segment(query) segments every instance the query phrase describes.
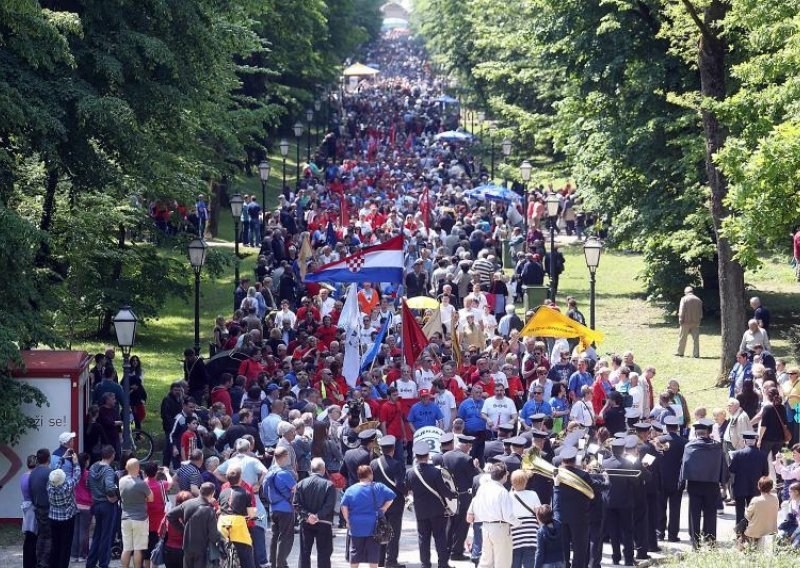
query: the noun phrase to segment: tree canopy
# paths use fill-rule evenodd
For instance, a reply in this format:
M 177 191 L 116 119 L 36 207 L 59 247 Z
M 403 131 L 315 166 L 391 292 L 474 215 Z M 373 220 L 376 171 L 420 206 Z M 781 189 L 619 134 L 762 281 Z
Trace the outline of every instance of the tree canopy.
M 0 278 L 0 373 L 6 379 L 11 365 L 19 364 L 18 349 L 38 345 L 63 345 L 66 335 L 108 330 L 111 316 L 121 303 L 128 303 L 144 318 L 155 316 L 169 295 L 188 292 L 188 276 L 176 258 L 185 243 L 171 240 L 159 243 L 176 249 L 163 251 L 141 235 L 146 232 L 148 204 L 154 201 L 188 203 L 218 181 L 233 179 L 272 145 L 272 141 L 338 74 L 342 60 L 380 32 L 381 19 L 377 0 L 238 0 L 222 3 L 205 0 L 89 1 L 16 0 L 0 3 L 0 251 L 6 268 Z M 231 261 L 229 254 L 215 251 L 210 259 L 212 271 Z

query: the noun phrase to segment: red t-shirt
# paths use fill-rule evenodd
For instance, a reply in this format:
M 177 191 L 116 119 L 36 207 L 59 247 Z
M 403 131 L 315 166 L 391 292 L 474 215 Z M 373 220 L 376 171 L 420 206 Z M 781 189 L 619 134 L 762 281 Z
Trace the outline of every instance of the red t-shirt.
M 212 405 L 218 402 L 222 403 L 225 407 L 226 414 L 229 416 L 233 416 L 232 405 L 232 401 L 228 389 L 223 386 L 218 386 L 211 390 L 210 399 Z
M 403 411 L 400 401 L 396 403 L 386 402 L 380 410 L 379 419 L 386 424 L 386 434 L 394 436 L 398 439 L 402 439 L 403 435 Z
M 166 514 L 165 509 L 165 501 L 166 493 L 170 484 L 166 481 L 159 481 L 155 479 L 148 478 L 146 482 L 153 495 L 153 500 L 146 503 L 149 526 L 149 532 L 157 532 Z
M 199 438 L 196 432 L 194 432 L 187 430 L 181 435 L 181 456 L 183 460 L 189 459 L 189 455 L 192 449 L 191 446 L 191 442 L 193 439 L 197 442 L 199 442 Z M 199 444 L 196 444 L 194 448 L 199 447 Z

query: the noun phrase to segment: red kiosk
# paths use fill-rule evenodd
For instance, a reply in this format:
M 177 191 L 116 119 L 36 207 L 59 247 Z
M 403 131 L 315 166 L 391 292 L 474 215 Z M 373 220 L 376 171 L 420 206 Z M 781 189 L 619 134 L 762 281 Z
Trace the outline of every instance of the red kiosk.
M 38 429 L 27 432 L 14 447 L 0 444 L 0 520 L 9 521 L 21 519 L 19 477 L 26 469 L 26 459 L 40 448 L 57 449 L 59 433 L 67 431 L 76 433 L 76 449 L 83 451 L 82 442 L 85 416 L 91 399 L 88 368 L 91 358 L 87 352 L 79 351 L 35 350 L 21 352 L 26 369 L 15 374 L 15 378 L 39 389 L 47 399 L 49 406 L 38 407 L 32 404 L 22 406 L 25 412 L 36 419 Z

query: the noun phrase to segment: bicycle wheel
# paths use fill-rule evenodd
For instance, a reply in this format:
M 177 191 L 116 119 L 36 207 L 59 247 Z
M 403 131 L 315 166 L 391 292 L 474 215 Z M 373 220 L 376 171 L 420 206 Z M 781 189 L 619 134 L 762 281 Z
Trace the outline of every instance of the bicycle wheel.
M 141 462 L 148 461 L 152 457 L 154 449 L 154 444 L 152 436 L 145 431 L 134 429 L 131 433 L 134 447 L 135 457 Z

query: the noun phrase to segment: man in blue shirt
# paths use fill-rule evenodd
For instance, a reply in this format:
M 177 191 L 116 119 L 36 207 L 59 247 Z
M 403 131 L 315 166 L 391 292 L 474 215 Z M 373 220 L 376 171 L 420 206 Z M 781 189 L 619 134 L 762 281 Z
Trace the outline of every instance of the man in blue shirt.
M 730 382 L 729 391 L 729 397 L 733 398 L 741 392 L 744 381 L 753 379 L 752 368 L 752 364 L 749 359 L 748 353 L 744 351 L 737 353 L 737 361 L 730 372 L 729 377 Z
M 523 406 L 520 413 L 520 416 L 527 426 L 531 427 L 531 416 L 538 414 L 543 414 L 548 416 L 552 416 L 552 408 L 548 402 L 543 399 L 543 387 L 534 385 L 532 392 L 532 399 L 528 400 Z
M 249 238 L 249 243 L 244 243 L 256 248 L 261 247 L 261 222 L 260 217 L 262 209 L 255 196 L 252 196 L 247 211 L 248 211 L 250 231 Z
M 270 565 L 276 567 L 288 566 L 288 557 L 292 549 L 294 538 L 294 526 L 295 518 L 293 504 L 292 505 L 296 482 L 290 466 L 288 450 L 283 447 L 276 447 L 273 464 L 269 471 L 265 482 L 272 515 L 272 537 L 270 545 Z
M 201 239 L 204 236 L 205 232 L 206 225 L 209 218 L 209 211 L 203 194 L 200 194 L 196 203 L 196 209 L 199 222 L 198 225 L 198 233 Z
M 581 393 L 581 388 L 584 386 L 591 386 L 593 381 L 591 374 L 587 370 L 588 366 L 588 362 L 585 358 L 581 358 L 578 364 L 578 370 L 570 376 L 568 386 L 568 395 L 571 401 L 573 402 L 582 398 Z
M 482 463 L 486 437 L 486 421 L 482 414 L 482 410 L 484 402 L 483 396 L 483 387 L 479 384 L 474 384 L 471 390 L 471 397 L 464 400 L 459 407 L 457 414 L 458 418 L 462 419 L 465 425 L 464 432 L 466 435 L 475 437 L 470 454 L 474 458 L 478 458 Z
M 431 403 L 430 391 L 427 389 L 420 389 L 419 394 L 420 401 L 412 406 L 409 413 L 408 419 L 413 431 L 415 431 L 426 426 L 434 426 L 442 428 L 444 416 L 437 404 Z

